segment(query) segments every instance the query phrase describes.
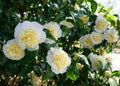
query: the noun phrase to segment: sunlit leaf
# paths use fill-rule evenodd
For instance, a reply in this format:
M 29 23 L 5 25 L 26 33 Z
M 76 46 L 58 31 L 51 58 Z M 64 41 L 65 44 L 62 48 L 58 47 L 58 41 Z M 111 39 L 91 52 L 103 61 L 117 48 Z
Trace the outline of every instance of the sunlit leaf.
M 68 70 L 66 73 L 67 78 L 68 78 L 74 81 L 77 79 L 78 79 L 79 75 L 77 74 L 72 70 Z
M 118 86 L 114 79 L 110 78 L 109 81 L 110 86 Z
M 90 0 L 91 5 L 91 9 L 93 13 L 95 13 L 97 8 L 97 4 L 96 1 L 92 0 Z

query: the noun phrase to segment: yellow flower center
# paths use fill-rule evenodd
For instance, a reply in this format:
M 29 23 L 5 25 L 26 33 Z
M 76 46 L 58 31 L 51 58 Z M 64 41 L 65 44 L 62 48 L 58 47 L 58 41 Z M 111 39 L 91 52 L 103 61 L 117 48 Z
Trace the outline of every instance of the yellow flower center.
M 98 64 L 99 60 L 102 64 L 103 65 L 104 64 L 102 60 L 102 58 L 101 60 L 99 57 L 95 58 L 93 62 L 93 65 L 97 70 L 99 66 Z
M 55 32 L 56 31 L 52 28 L 50 28 L 48 29 L 51 35 L 53 35 Z
M 89 37 L 85 37 L 83 40 L 83 44 L 86 46 L 92 46 L 92 42 L 90 38 Z
M 9 44 L 6 51 L 7 51 L 7 53 L 10 57 L 17 58 L 21 56 L 23 52 L 21 48 L 22 47 L 19 47 L 17 43 L 14 42 L 14 43 Z
M 92 36 L 92 39 L 96 42 L 98 42 L 102 40 L 102 38 L 100 34 L 96 33 L 95 32 Z
M 64 68 L 65 66 L 66 68 L 67 62 L 68 55 L 62 51 L 58 50 L 54 56 L 53 59 L 53 63 L 60 69 Z
M 76 67 L 78 70 L 82 70 L 84 66 L 85 65 L 83 65 L 80 63 L 76 63 Z
M 108 39 L 110 42 L 114 42 L 115 38 L 115 34 L 113 33 L 109 33 L 108 35 Z
M 101 19 L 102 20 L 97 21 L 96 26 L 96 28 L 101 30 L 105 29 L 105 28 L 107 25 L 106 21 Z
M 20 35 L 20 40 L 25 47 L 30 48 L 31 48 L 37 45 L 39 41 L 39 38 L 36 37 L 37 34 L 36 31 L 30 28 L 28 29 L 23 31 L 21 37 Z
M 80 16 L 80 19 L 84 22 L 82 23 L 87 23 L 89 19 L 90 18 L 86 15 L 82 15 L 84 16 Z

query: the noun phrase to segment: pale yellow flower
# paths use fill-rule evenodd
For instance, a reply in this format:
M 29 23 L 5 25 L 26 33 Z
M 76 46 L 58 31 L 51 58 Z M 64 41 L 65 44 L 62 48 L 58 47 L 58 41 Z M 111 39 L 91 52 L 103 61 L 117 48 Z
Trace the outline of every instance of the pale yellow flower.
M 60 22 L 60 25 L 64 25 L 69 28 L 73 28 L 74 26 L 72 23 L 67 21 L 68 20 L 64 20 Z
M 90 35 L 91 41 L 92 39 L 93 44 L 99 44 L 103 41 L 103 37 L 101 33 L 96 32 L 92 32 Z
M 83 23 L 87 23 L 89 20 L 89 16 L 85 15 L 83 15 L 79 17 L 83 22 Z
M 62 73 L 61 74 L 66 72 L 67 71 L 67 67 L 71 64 L 71 59 L 68 55 L 64 50 L 61 49 L 63 48 L 50 48 L 50 49 L 47 54 L 47 57 L 46 57 L 49 65 L 51 66 L 51 70 L 56 74 Z
M 104 57 L 101 56 L 96 54 L 90 54 L 89 57 L 90 61 L 92 65 L 92 67 L 94 70 L 98 70 L 99 67 L 99 63 L 97 62 L 101 62 L 102 64 L 103 70 L 107 62 Z
M 111 63 L 112 59 L 111 54 L 107 54 L 105 51 L 102 55 L 107 61 L 107 62 Z
M 114 29 L 108 29 L 110 30 L 106 30 L 104 34 L 104 38 L 109 42 L 107 43 L 113 43 L 117 41 L 119 37 L 118 34 L 118 32 Z
M 80 43 L 83 48 L 92 48 L 93 46 L 93 44 L 90 38 L 90 34 L 88 34 L 86 35 L 81 37 L 80 39 Z
M 20 23 L 16 26 L 14 36 L 18 44 L 24 49 L 28 48 L 26 49 L 33 51 L 33 50 L 37 50 L 39 48 L 38 44 L 43 43 L 46 39 L 46 35 L 44 31 L 43 30 L 42 24 L 41 26 L 40 24 L 36 22 L 25 21 L 21 23 Z
M 48 29 L 50 33 L 56 40 L 62 36 L 62 30 L 61 30 L 59 25 L 55 22 L 52 21 L 50 22 L 49 23 L 44 25 L 44 28 Z M 46 42 L 51 44 L 55 42 L 54 41 L 50 39 L 47 39 Z
M 94 25 L 95 31 L 96 31 L 101 33 L 105 31 L 107 29 L 108 25 L 108 23 L 106 19 L 102 16 L 98 16 L 95 22 L 95 27 Z
M 8 58 L 12 60 L 19 60 L 23 58 L 25 54 L 23 49 L 18 45 L 14 39 L 11 40 L 9 40 L 4 46 L 3 44 L 3 49 L 4 55 Z

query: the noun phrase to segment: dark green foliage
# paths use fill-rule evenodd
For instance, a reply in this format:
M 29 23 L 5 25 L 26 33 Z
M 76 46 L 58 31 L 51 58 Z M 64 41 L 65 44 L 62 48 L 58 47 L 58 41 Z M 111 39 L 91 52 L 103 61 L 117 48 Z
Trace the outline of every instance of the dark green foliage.
M 48 86 L 101 86 L 104 84 L 104 86 L 109 86 L 108 82 L 109 84 L 110 82 L 110 86 L 117 86 L 114 80 L 110 79 L 109 81 L 106 81 L 102 78 L 105 78 L 104 74 L 103 74 L 106 69 L 110 70 L 110 65 L 105 69 L 102 68 L 102 66 L 101 62 L 98 62 L 99 66 L 99 68 L 97 72 L 92 70 L 90 61 L 87 58 L 91 52 L 95 53 L 100 55 L 101 53 L 97 52 L 97 50 L 102 50 L 102 49 L 108 52 L 112 52 L 112 48 L 116 45 L 113 43 L 114 44 L 107 43 L 106 39 L 101 43 L 89 49 L 87 48 L 82 48 L 80 45 L 79 41 L 80 37 L 89 34 L 93 31 L 94 31 L 94 27 L 97 15 L 95 13 L 97 9 L 98 5 L 94 0 L 0 0 L 0 86 L 17 86 L 17 85 L 9 84 L 10 80 L 10 77 L 14 77 L 17 76 L 21 78 L 17 81 L 18 86 L 32 86 L 31 82 L 29 82 L 30 78 L 29 74 L 33 71 L 34 71 L 37 76 L 42 76 L 44 80 L 48 81 Z M 2 47 L 8 40 L 13 39 L 14 39 L 14 34 L 15 28 L 17 24 L 26 20 L 31 21 L 36 21 L 43 25 L 51 21 L 57 22 L 59 24 L 62 20 L 66 20 L 65 19 L 70 22 L 75 26 L 71 28 L 66 27 L 68 26 L 61 25 L 60 27 L 62 31 L 62 37 L 61 37 L 57 40 L 50 34 L 48 30 L 44 28 L 44 32 L 46 33 L 47 38 L 54 40 L 55 42 L 56 43 L 52 44 L 43 43 L 39 45 L 39 49 L 35 51 L 31 51 L 25 50 L 25 57 L 18 61 L 14 61 L 9 59 L 4 55 Z M 47 53 L 48 51 L 51 47 L 62 47 L 65 52 L 67 52 L 71 59 L 71 64 L 65 74 L 56 74 L 52 72 L 51 68 L 48 64 L 46 60 Z M 120 35 L 120 21 L 118 18 L 117 23 L 114 20 L 114 15 L 110 15 L 110 13 L 106 10 L 104 10 L 104 7 L 101 7 L 100 12 L 107 12 L 105 15 L 106 19 L 110 22 L 111 26 L 118 30 L 119 32 L 119 37 Z M 84 23 L 79 17 L 84 14 L 89 16 L 89 22 L 88 24 L 84 24 Z M 84 65 L 83 69 L 79 71 L 76 67 L 76 63 L 80 63 Z M 115 70 L 112 74 L 112 76 L 120 76 L 120 72 Z M 79 54 L 84 54 L 82 55 L 87 56 L 83 58 Z M 80 9 L 75 9 L 76 4 Z M 53 82 L 47 80 L 51 80 L 51 79 L 55 82 L 54 85 L 53 84 Z M 87 4 L 90 3 L 90 5 Z M 93 74 L 94 76 L 91 75 Z

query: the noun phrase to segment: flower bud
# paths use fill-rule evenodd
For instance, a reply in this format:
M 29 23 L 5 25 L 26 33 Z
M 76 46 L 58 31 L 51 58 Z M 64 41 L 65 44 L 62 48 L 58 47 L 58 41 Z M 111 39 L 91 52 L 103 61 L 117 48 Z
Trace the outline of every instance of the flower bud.
M 84 66 L 85 65 L 83 65 L 80 63 L 76 63 L 76 67 L 78 70 L 82 70 Z
M 79 17 L 83 22 L 83 23 L 87 23 L 89 21 L 89 17 L 87 15 L 83 15 Z
M 109 70 L 105 71 L 105 76 L 109 78 L 110 76 L 111 78 L 111 71 L 107 71 Z
M 67 2 L 67 0 L 63 0 L 63 4 L 67 5 L 68 0 Z

